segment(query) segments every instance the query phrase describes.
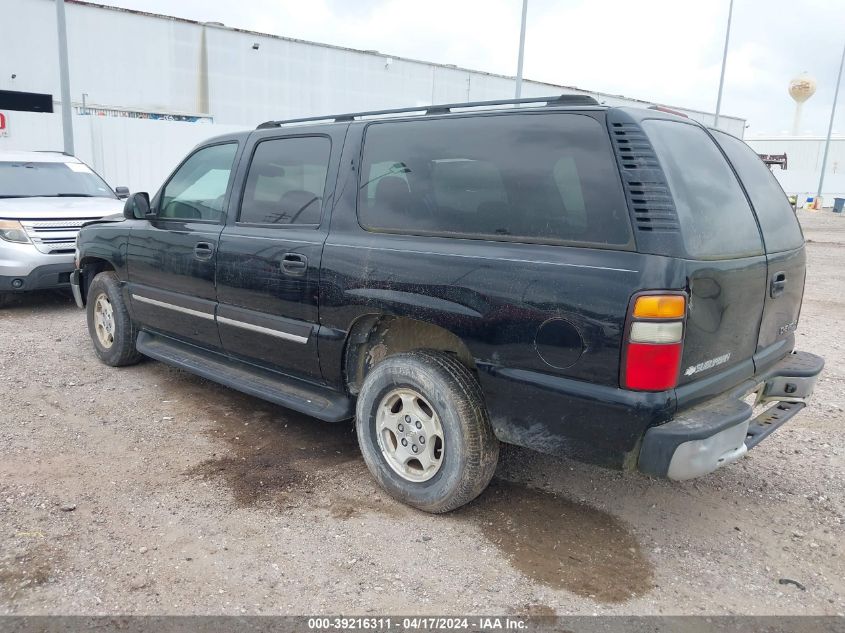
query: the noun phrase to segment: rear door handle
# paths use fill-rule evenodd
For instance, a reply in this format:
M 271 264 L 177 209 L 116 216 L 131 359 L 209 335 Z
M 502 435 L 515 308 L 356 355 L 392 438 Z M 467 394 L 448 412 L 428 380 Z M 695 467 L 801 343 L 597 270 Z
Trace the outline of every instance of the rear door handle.
M 207 260 L 211 258 L 214 252 L 214 248 L 213 244 L 206 242 L 198 242 L 194 248 L 194 254 L 195 258 L 202 260 Z
M 787 280 L 786 274 L 783 270 L 776 273 L 772 276 L 770 288 L 770 294 L 772 298 L 778 297 L 784 293 Z
M 286 253 L 283 257 L 281 263 L 281 267 L 284 272 L 293 275 L 303 275 L 307 269 L 307 257 L 299 253 Z

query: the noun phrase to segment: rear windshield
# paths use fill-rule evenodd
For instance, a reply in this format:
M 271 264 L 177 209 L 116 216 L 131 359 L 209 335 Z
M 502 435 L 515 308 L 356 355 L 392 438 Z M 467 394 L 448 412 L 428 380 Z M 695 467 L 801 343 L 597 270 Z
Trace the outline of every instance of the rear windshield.
M 765 246 L 768 253 L 795 249 L 803 245 L 803 237 L 798 220 L 781 187 L 772 173 L 755 152 L 742 141 L 722 132 L 714 131 L 714 136 L 734 167 L 744 185 L 753 206 L 762 229 Z
M 691 124 L 652 119 L 643 122 L 643 126 L 657 154 L 673 196 L 687 254 L 694 259 L 728 259 L 762 254 L 763 250 L 758 227 L 748 202 L 732 170 L 717 146 L 702 128 Z
M 0 198 L 33 197 L 45 196 L 50 197 L 60 196 L 73 197 L 99 197 L 116 198 L 115 194 L 105 182 L 84 164 L 68 162 L 0 162 Z
M 555 113 L 464 117 L 434 120 L 376 123 L 368 125 L 364 146 L 358 209 L 360 224 L 370 230 L 436 236 L 624 247 L 632 244 L 630 222 L 620 181 L 605 127 L 587 115 Z

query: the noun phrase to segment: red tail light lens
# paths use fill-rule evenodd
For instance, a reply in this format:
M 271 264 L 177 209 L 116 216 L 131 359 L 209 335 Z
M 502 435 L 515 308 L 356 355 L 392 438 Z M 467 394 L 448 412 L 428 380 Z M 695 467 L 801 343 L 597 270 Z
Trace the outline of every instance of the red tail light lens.
M 623 388 L 645 391 L 661 391 L 675 387 L 678 382 L 684 334 L 684 317 L 686 310 L 686 296 L 682 294 L 649 294 L 637 296 L 632 302 L 622 351 L 623 358 L 621 384 Z
M 655 344 L 629 343 L 627 349 L 625 372 L 625 387 L 629 389 L 651 391 L 661 391 L 677 386 L 680 364 L 682 347 L 681 343 L 671 344 Z

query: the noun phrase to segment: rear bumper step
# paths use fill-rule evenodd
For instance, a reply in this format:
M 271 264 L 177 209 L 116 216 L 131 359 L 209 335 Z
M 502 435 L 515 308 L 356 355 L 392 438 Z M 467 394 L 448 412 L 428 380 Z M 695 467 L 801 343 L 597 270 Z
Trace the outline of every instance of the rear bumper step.
M 787 356 L 762 375 L 744 383 L 729 393 L 678 414 L 672 421 L 649 429 L 644 436 L 637 466 L 642 472 L 675 480 L 687 480 L 707 474 L 738 459 L 803 409 L 825 362 L 821 357 L 805 352 L 798 352 Z M 770 402 L 775 404 L 752 420 L 752 406 L 742 399 L 754 392 L 758 394 L 757 403 Z
M 802 402 L 779 402 L 749 422 L 744 443 L 747 449 L 753 448 L 770 434 L 802 410 L 807 405 Z

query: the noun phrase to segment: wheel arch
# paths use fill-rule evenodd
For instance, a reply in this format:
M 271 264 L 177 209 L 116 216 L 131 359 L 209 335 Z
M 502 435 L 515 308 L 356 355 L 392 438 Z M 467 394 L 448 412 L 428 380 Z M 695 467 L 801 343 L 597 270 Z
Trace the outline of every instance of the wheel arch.
M 95 256 L 86 256 L 81 258 L 78 265 L 82 273 L 80 277 L 80 291 L 84 301 L 86 300 L 89 288 L 91 283 L 97 274 L 106 271 L 116 271 L 117 269 L 113 263 L 107 259 Z
M 477 371 L 474 358 L 464 341 L 453 332 L 437 324 L 408 317 L 377 314 L 369 314 L 358 318 L 349 330 L 344 347 L 343 361 L 344 379 L 349 394 L 357 395 L 367 374 L 385 358 L 399 353 L 425 349 L 451 353 L 462 363 L 472 371 Z

